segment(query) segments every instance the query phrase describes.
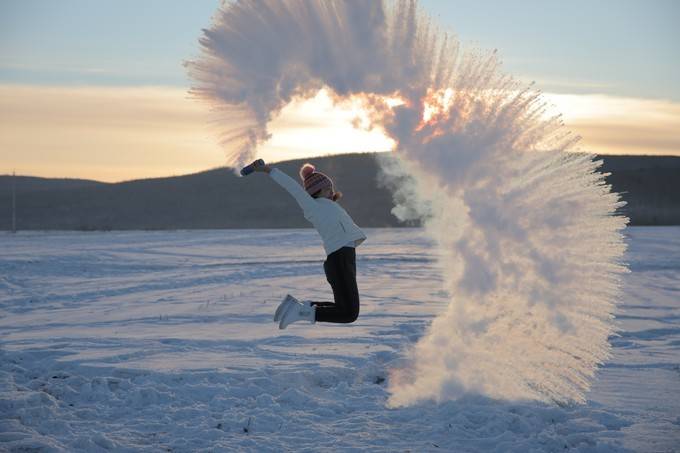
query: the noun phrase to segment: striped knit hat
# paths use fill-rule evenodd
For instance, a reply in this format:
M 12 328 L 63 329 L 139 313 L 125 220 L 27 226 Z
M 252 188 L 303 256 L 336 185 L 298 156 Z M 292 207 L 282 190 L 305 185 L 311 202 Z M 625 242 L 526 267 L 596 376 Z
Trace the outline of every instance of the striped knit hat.
M 342 195 L 339 191 L 335 193 L 332 180 L 328 176 L 321 172 L 317 172 L 314 166 L 309 163 L 305 163 L 300 170 L 300 178 L 302 179 L 304 188 L 309 194 L 313 196 L 318 192 L 326 188 L 330 188 L 333 194 L 331 198 L 333 201 L 337 201 Z

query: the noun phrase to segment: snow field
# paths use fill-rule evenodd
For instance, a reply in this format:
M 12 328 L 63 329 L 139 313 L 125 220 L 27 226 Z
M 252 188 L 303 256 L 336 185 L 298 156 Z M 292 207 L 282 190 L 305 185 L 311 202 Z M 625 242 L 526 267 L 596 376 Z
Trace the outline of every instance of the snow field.
M 442 293 L 432 246 L 418 230 L 368 230 L 369 239 L 358 251 L 358 281 L 362 298 L 361 318 L 351 326 L 296 324 L 280 332 L 271 320 L 278 301 L 288 292 L 300 298 L 327 300 L 332 295 L 322 271 L 323 251 L 314 231 L 302 230 L 73 233 L 24 233 L 0 237 L 0 450 L 19 451 L 390 451 L 674 451 L 680 443 L 680 379 L 679 228 L 629 228 L 631 272 L 619 316 L 621 335 L 612 339 L 615 353 L 600 373 L 586 405 L 558 407 L 538 403 L 501 401 L 473 395 L 440 404 L 426 403 L 399 409 L 387 409 L 389 370 L 402 364 L 402 350 L 419 339 L 435 314 L 446 308 L 448 294 Z

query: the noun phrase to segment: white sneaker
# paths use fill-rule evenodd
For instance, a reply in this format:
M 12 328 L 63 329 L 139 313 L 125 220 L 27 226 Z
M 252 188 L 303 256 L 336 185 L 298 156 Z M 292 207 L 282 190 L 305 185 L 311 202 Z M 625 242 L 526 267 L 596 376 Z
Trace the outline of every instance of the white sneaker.
M 282 315 L 279 325 L 279 329 L 285 329 L 290 324 L 302 320 L 306 320 L 311 323 L 315 323 L 315 313 L 316 307 L 311 305 L 310 301 L 305 301 L 304 303 L 296 302 L 288 306 L 286 311 Z
M 274 322 L 280 322 L 281 318 L 290 304 L 294 303 L 298 303 L 297 299 L 289 294 L 283 299 L 283 300 L 280 304 L 276 310 L 274 317 Z

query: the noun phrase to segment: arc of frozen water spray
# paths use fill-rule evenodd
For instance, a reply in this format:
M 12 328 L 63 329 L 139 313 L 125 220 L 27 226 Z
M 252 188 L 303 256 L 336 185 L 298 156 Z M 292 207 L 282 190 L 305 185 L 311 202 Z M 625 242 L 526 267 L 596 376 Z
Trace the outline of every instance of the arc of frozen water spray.
M 191 93 L 213 105 L 229 165 L 238 165 L 253 159 L 258 145 L 268 138 L 267 122 L 295 97 L 310 97 L 324 86 L 338 98 L 362 99 L 373 125 L 382 128 L 398 144 L 392 157 L 382 161 L 383 178 L 394 190 L 397 217 L 423 220 L 428 233 L 437 241 L 446 287 L 452 298 L 446 311 L 437 317 L 422 338 L 408 352 L 409 366 L 392 372 L 389 405 L 400 406 L 427 399 L 441 401 L 473 391 L 500 398 L 531 398 L 556 401 L 582 401 L 598 365 L 610 351 L 607 339 L 613 329 L 611 314 L 618 295 L 624 245 L 620 232 L 627 220 L 613 214 L 622 202 L 610 191 L 591 156 L 574 152 L 579 138 L 570 134 L 533 86 L 524 87 L 502 71 L 496 52 L 462 51 L 456 39 L 439 31 L 412 0 L 387 3 L 358 0 L 256 0 L 224 4 L 201 39 L 202 57 L 187 64 L 196 84 Z M 385 101 L 389 97 L 402 99 L 397 105 Z

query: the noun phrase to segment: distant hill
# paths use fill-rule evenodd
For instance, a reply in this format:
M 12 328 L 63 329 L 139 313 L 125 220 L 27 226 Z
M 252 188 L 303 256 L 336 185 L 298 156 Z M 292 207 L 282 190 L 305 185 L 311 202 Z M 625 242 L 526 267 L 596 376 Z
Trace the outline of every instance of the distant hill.
M 106 183 L 90 180 L 63 178 L 45 178 L 26 176 L 17 176 L 15 180 L 16 188 L 18 192 L 25 192 L 45 190 L 57 190 L 88 187 L 107 185 Z M 5 175 L 0 175 L 0 189 L 5 190 L 7 184 L 11 184 L 11 176 Z
M 86 180 L 17 177 L 17 229 L 95 230 L 128 229 L 280 228 L 309 226 L 292 199 L 271 180 L 262 174 L 240 179 L 230 169 L 222 168 L 184 176 L 138 180 L 118 183 L 104 183 Z M 623 210 L 635 225 L 657 225 L 680 224 L 680 158 L 649 156 L 601 156 L 604 161 L 603 171 L 612 173 L 607 179 L 629 204 Z M 391 193 L 377 184 L 378 165 L 373 153 L 340 155 L 276 163 L 278 167 L 296 179 L 299 168 L 305 160 L 312 160 L 319 169 L 333 176 L 337 186 L 345 195 L 341 203 L 362 227 L 389 227 L 404 226 L 390 212 L 393 206 Z M 11 229 L 11 176 L 0 176 L 0 230 Z
M 612 185 L 615 191 L 621 193 L 623 198 L 629 204 L 621 210 L 630 217 L 632 225 L 680 225 L 680 157 L 652 156 L 600 156 L 604 161 L 601 171 L 611 173 L 607 178 L 607 182 Z

